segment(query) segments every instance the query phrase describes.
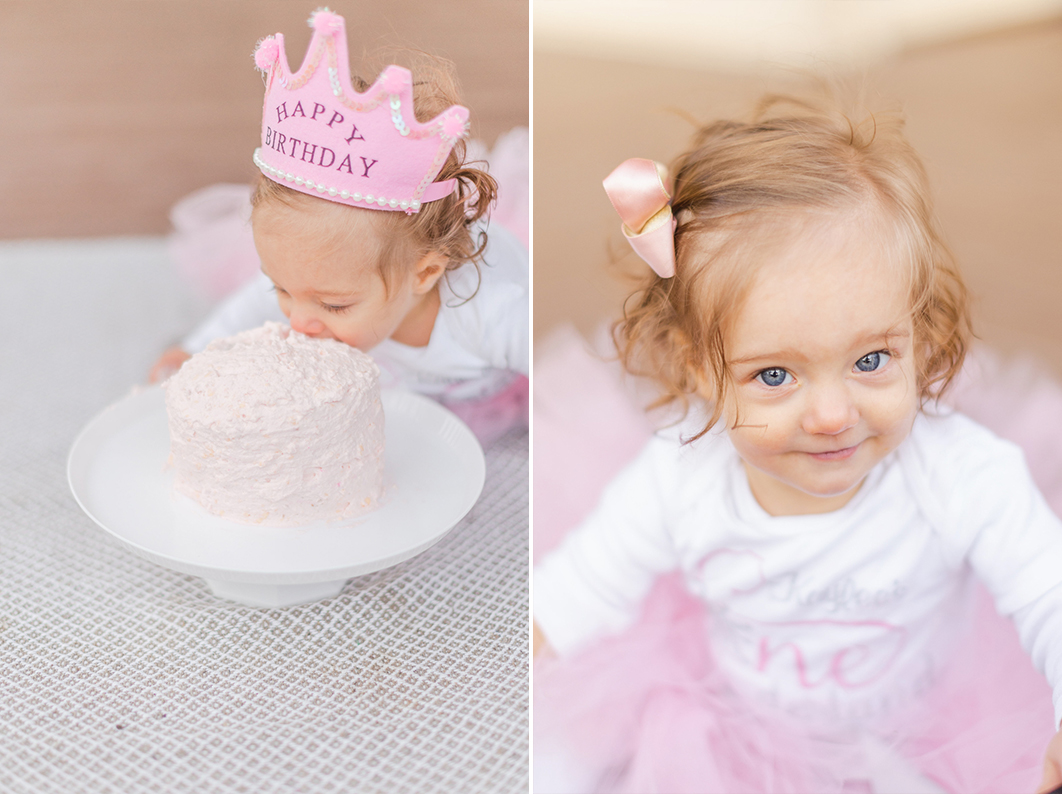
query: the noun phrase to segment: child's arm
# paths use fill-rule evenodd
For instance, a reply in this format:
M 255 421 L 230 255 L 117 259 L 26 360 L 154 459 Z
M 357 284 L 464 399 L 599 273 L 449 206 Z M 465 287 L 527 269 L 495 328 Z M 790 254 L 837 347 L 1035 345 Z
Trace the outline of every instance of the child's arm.
M 154 383 L 165 379 L 193 354 L 202 351 L 211 340 L 226 337 L 247 329 L 256 327 L 269 320 L 284 321 L 284 317 L 279 308 L 271 282 L 264 274 L 260 274 L 219 304 L 206 319 L 181 341 L 180 345 L 167 349 L 154 364 L 149 373 L 149 382 Z
M 505 330 L 499 337 L 505 361 L 505 368 L 528 376 L 530 367 L 529 256 L 527 248 L 508 230 L 496 225 L 489 228 L 488 247 L 484 254 L 485 260 L 493 266 L 513 274 L 507 299 L 498 309 L 498 328 Z
M 505 228 L 491 226 L 487 231 L 488 240 L 477 280 L 469 264 L 455 272 L 454 296 L 459 301 L 475 291 L 475 296 L 459 311 L 460 321 L 454 331 L 460 343 L 494 367 L 529 375 L 530 363 L 529 270 L 528 250 Z
M 181 341 L 181 348 L 192 354 L 199 352 L 215 339 L 227 337 L 244 330 L 256 327 L 269 320 L 284 322 L 285 318 L 279 307 L 272 282 L 260 272 L 256 277 L 220 303 L 203 322 Z
M 658 576 L 677 567 L 680 560 L 670 531 L 680 477 L 675 473 L 675 442 L 656 438 L 605 490 L 598 506 L 577 529 L 568 534 L 561 546 L 544 558 L 534 571 L 534 618 L 553 650 L 562 656 L 574 651 L 598 637 L 620 631 L 635 620 L 641 603 Z
M 537 658 L 540 653 L 550 655 L 552 651 L 544 635 L 536 622 L 533 622 L 533 645 L 532 649 L 533 653 L 533 658 Z
M 174 346 L 166 350 L 155 363 L 149 372 L 148 381 L 153 384 L 163 381 L 175 373 L 186 360 L 191 357 L 189 353 L 179 346 Z
M 991 592 L 1000 613 L 1012 618 L 1022 643 L 1034 663 L 1052 685 L 1056 727 L 1062 719 L 1062 523 L 1038 491 L 1019 448 L 1001 440 L 957 416 L 939 428 L 951 428 L 951 436 L 941 433 L 941 454 L 931 472 L 925 469 L 919 479 L 935 492 L 946 495 L 938 521 L 957 559 L 965 559 Z M 1049 789 L 1062 783 L 1062 740 L 1057 734 L 1046 750 L 1043 785 Z

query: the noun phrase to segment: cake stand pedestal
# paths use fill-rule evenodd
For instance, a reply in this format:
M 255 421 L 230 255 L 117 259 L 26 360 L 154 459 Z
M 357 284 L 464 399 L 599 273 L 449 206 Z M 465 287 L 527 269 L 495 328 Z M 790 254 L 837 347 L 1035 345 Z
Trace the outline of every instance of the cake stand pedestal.
M 255 584 L 206 578 L 206 581 L 214 595 L 248 606 L 271 608 L 292 606 L 337 597 L 347 583 L 348 579 L 302 584 Z

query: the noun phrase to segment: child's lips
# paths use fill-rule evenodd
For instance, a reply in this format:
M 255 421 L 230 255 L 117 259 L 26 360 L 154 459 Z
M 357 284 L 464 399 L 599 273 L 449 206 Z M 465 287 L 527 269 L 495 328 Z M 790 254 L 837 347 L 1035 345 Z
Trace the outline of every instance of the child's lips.
M 858 450 L 859 444 L 835 450 L 815 453 L 807 453 L 816 460 L 825 461 L 839 461 L 848 459 Z

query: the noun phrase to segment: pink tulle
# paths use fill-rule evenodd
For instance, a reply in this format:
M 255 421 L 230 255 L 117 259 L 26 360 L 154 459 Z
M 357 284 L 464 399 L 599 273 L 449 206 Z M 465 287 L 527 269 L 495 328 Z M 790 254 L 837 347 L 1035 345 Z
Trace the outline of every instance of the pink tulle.
M 450 410 L 469 426 L 484 447 L 490 446 L 493 442 L 511 430 L 527 427 L 529 410 L 529 379 L 519 374 L 505 389 L 479 400 L 453 400 L 439 399 L 440 403 Z
M 169 239 L 169 252 L 179 274 L 203 297 L 213 301 L 221 299 L 251 279 L 260 270 L 260 262 L 255 247 L 250 224 L 252 187 L 246 185 L 218 184 L 197 191 L 185 197 L 172 208 L 170 216 L 174 231 Z
M 681 792 L 855 792 L 941 791 L 971 793 L 1035 791 L 1040 779 L 1043 752 L 1055 729 L 1050 689 L 1025 654 L 1009 621 L 999 616 L 986 592 L 978 586 L 972 626 L 957 648 L 947 674 L 925 698 L 884 724 L 866 725 L 866 737 L 818 734 L 786 714 L 761 712 L 735 696 L 715 666 L 706 639 L 704 606 L 685 591 L 674 575 L 659 580 L 634 627 L 567 659 L 539 658 L 535 670 L 535 748 L 564 748 L 580 769 L 579 785 L 542 790 L 677 794 Z M 622 380 L 618 366 L 594 354 L 571 330 L 552 335 L 536 360 L 535 415 L 535 557 L 556 544 L 594 505 L 602 487 L 644 444 L 650 429 L 630 384 Z M 979 421 L 1025 448 L 1033 473 L 1052 506 L 1062 506 L 1062 389 L 1031 362 L 1008 361 L 984 348 L 975 351 L 955 391 L 953 402 Z
M 649 439 L 652 429 L 647 417 L 622 386 L 619 367 L 590 352 L 589 346 L 573 328 L 564 327 L 540 344 L 536 343 L 534 411 L 535 485 L 533 499 L 535 516 L 534 529 L 534 553 L 536 561 L 555 546 L 594 507 L 603 488 L 633 458 Z

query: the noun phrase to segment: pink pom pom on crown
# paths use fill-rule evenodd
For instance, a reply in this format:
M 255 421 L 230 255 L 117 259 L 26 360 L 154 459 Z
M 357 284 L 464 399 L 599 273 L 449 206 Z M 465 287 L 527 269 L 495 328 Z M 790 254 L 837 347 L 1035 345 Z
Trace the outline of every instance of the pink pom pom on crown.
M 260 41 L 254 53 L 255 64 L 261 71 L 269 71 L 279 58 L 279 45 L 275 38 L 271 36 Z
M 383 79 L 381 82 L 381 86 L 384 91 L 389 94 L 400 94 L 405 84 L 405 77 L 402 71 L 388 68 L 383 75 Z
M 320 32 L 326 34 L 333 34 L 338 32 L 341 28 L 343 18 L 326 7 L 315 10 L 312 14 L 309 21 L 311 27 Z
M 443 134 L 449 138 L 455 139 L 463 136 L 465 132 L 465 120 L 458 114 L 454 113 L 450 113 L 443 117 L 442 124 Z

